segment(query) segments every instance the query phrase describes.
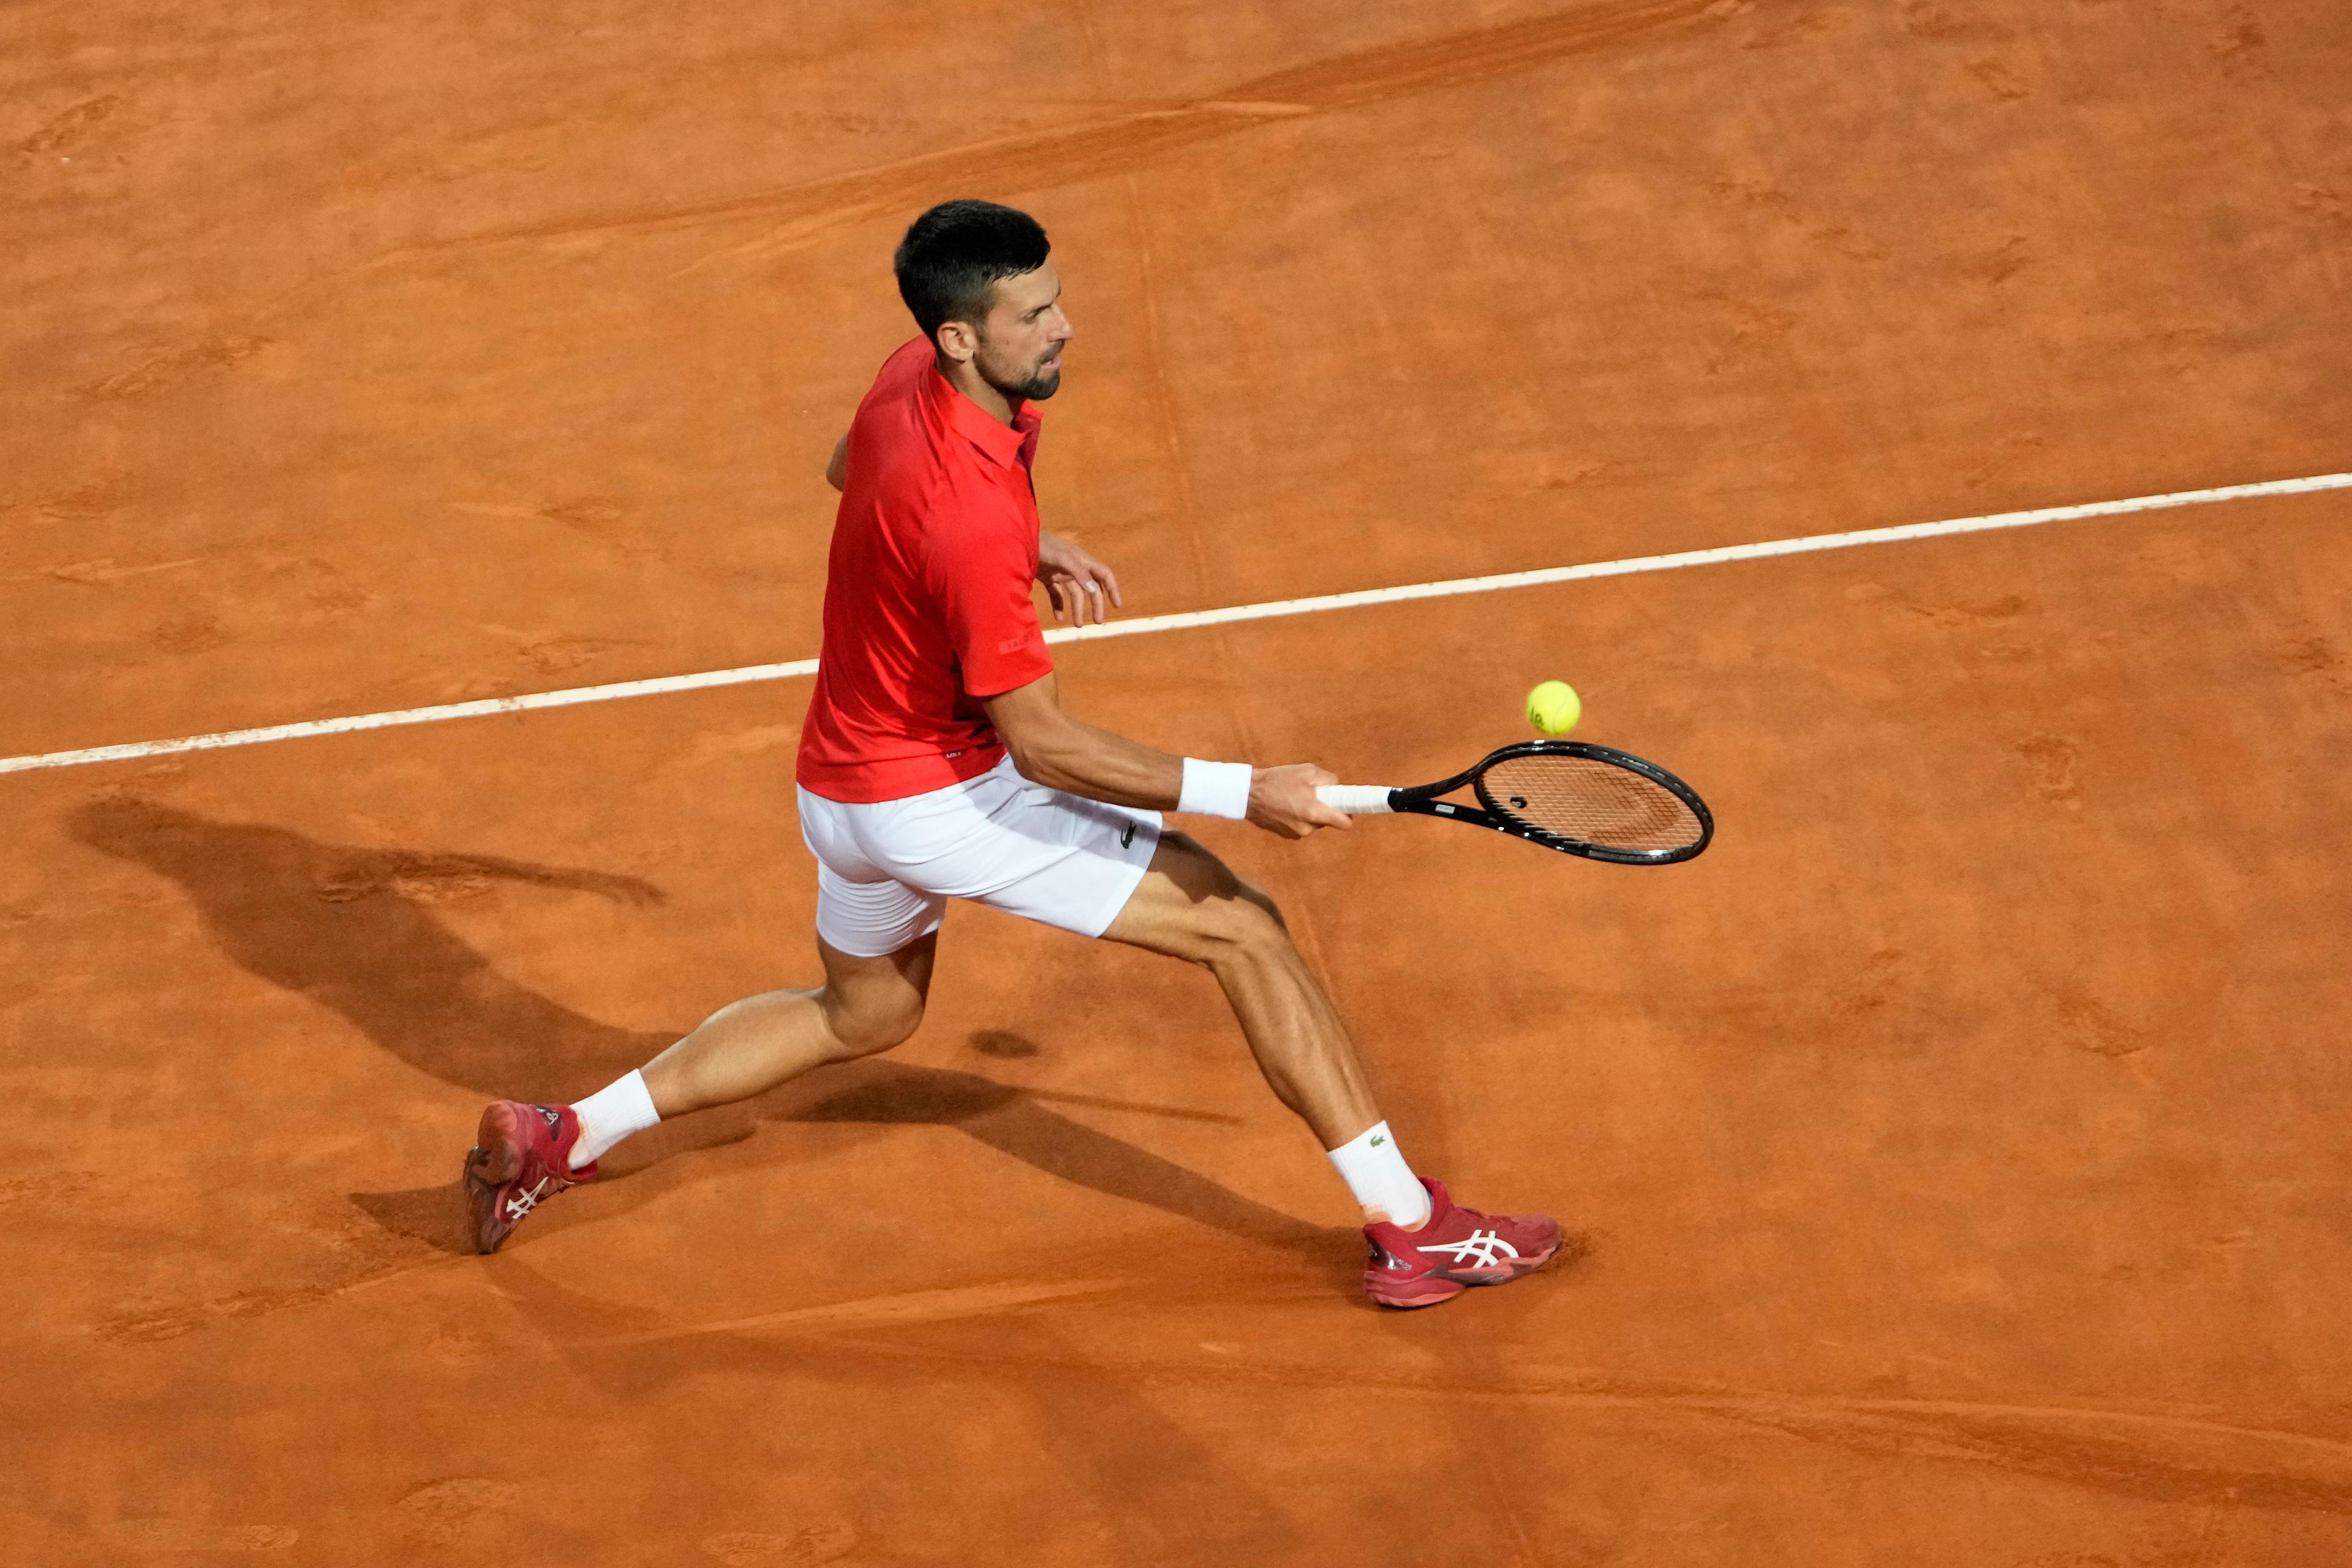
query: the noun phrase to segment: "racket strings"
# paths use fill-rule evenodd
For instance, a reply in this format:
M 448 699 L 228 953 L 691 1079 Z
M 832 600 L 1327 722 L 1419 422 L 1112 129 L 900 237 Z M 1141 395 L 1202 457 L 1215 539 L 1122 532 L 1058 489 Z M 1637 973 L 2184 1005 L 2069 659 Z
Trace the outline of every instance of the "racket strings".
M 1646 854 L 1681 850 L 1699 842 L 1706 830 L 1698 816 L 1678 794 L 1637 773 L 1602 761 L 1564 754 L 1506 758 L 1488 768 L 1478 780 L 1478 790 L 1488 807 L 1544 833 L 1601 847 Z

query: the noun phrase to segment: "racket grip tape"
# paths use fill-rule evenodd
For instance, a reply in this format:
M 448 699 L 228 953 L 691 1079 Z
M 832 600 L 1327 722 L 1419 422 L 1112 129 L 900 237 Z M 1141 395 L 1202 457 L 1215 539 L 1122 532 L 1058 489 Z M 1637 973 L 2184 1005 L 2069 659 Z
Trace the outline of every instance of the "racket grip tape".
M 1391 801 L 1391 790 L 1386 786 L 1331 785 L 1317 787 L 1318 800 L 1349 815 L 1387 814 L 1393 809 Z

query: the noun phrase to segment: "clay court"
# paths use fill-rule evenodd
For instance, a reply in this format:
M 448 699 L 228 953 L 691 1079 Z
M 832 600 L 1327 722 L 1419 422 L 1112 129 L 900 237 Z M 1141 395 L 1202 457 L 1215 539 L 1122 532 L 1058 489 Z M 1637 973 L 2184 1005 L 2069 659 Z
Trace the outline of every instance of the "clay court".
M 2352 967 L 2344 783 L 2352 755 L 2352 15 L 2336 0 L 1658 0 L 1112 4 L 156 5 L 26 0 L 0 14 L 0 1558 L 11 1563 L 1448 1564 L 2302 1568 L 2352 1561 Z M 491 1258 L 466 1254 L 455 1177 L 486 1098 L 576 1099 L 742 994 L 814 981 L 814 870 L 793 816 L 802 677 L 211 749 L 60 759 L 87 749 L 807 660 L 816 653 L 835 437 L 908 323 L 887 258 L 914 213 L 965 195 L 1020 205 L 1048 226 L 1077 333 L 1036 468 L 1045 521 L 1117 567 L 1134 618 L 2244 485 L 2226 499 L 1063 644 L 1055 655 L 1073 710 L 1170 750 L 1419 784 L 1518 736 L 1529 684 L 1573 680 L 1591 738 L 1664 762 L 1707 796 L 1716 843 L 1679 868 L 1597 866 L 1427 820 L 1372 820 L 1297 845 L 1213 821 L 1198 835 L 1275 894 L 1347 1014 L 1413 1163 L 1483 1202 L 1557 1212 L 1573 1242 L 1536 1279 L 1408 1315 L 1365 1302 L 1356 1213 L 1314 1142 L 1267 1092 L 1207 975 L 967 907 L 950 914 L 929 1022 L 906 1047 L 639 1137 Z

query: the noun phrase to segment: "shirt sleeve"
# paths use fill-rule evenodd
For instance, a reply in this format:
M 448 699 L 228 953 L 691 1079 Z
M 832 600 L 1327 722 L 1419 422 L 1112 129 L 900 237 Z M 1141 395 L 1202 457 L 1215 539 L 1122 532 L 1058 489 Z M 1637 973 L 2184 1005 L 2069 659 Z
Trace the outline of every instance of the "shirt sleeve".
M 929 584 L 942 610 L 950 642 L 960 661 L 961 686 L 968 696 L 987 699 L 1031 683 L 1053 669 L 1031 594 L 1036 565 L 1036 542 L 1024 518 L 1002 503 L 966 509 L 933 537 L 928 570 Z

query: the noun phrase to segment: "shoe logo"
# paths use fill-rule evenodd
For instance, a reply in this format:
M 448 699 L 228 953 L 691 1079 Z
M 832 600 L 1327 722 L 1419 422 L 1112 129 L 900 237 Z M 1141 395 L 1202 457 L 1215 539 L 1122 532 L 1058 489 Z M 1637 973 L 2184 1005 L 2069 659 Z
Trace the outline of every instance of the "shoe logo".
M 535 1105 L 530 1108 L 539 1113 L 545 1121 L 551 1137 L 560 1136 L 562 1125 L 561 1114 L 556 1109 L 542 1105 Z
M 1491 1268 L 1498 1266 L 1502 1255 L 1515 1259 L 1521 1257 L 1517 1248 L 1491 1230 L 1477 1230 L 1462 1241 L 1419 1247 L 1421 1252 L 1450 1254 L 1457 1267 L 1465 1264 L 1480 1268 Z
M 517 1221 L 531 1211 L 547 1193 L 553 1177 L 543 1177 L 528 1191 L 519 1191 L 506 1201 L 506 1209 L 509 1221 Z
M 1130 821 L 1127 826 L 1122 833 L 1119 842 L 1119 847 L 1124 850 L 1131 846 L 1136 831 L 1136 824 Z

